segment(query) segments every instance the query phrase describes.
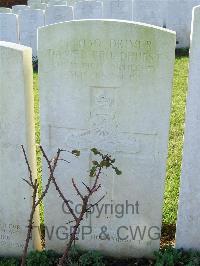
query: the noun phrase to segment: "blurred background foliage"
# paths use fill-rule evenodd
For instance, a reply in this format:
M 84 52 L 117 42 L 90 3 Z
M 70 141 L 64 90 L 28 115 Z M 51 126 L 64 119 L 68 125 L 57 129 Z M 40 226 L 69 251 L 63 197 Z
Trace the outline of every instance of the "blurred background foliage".
M 12 7 L 14 5 L 23 5 L 27 4 L 27 0 L 0 0 L 0 7 Z

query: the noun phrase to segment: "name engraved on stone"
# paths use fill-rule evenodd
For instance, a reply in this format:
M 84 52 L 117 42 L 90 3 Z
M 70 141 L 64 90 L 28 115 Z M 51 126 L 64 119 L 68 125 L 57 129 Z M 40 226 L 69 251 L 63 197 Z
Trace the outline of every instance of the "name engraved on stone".
M 131 80 L 146 73 L 151 72 L 155 69 L 156 62 L 159 60 L 159 55 L 153 51 L 151 41 L 131 40 L 111 40 L 107 42 L 96 40 L 73 40 L 75 41 L 63 44 L 63 49 L 55 50 L 48 50 L 46 55 L 49 61 L 49 62 L 45 67 L 44 72 L 49 72 L 53 68 L 64 65 L 65 67 L 64 75 L 74 80 L 94 80 L 98 78 L 102 78 L 105 79 L 109 77 L 117 78 L 120 80 Z M 102 63 L 112 65 L 107 72 L 102 70 Z

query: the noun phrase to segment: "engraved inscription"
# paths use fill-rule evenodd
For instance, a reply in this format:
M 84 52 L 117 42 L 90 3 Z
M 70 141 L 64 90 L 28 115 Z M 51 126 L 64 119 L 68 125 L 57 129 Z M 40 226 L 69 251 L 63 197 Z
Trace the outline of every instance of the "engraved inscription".
M 159 59 L 159 55 L 153 51 L 153 45 L 151 41 L 147 40 L 126 40 L 112 39 L 108 40 L 92 39 L 74 39 L 76 40 L 69 41 L 59 45 L 59 50 L 55 49 L 49 49 L 45 51 L 45 56 L 48 60 L 45 65 L 46 66 L 40 65 L 44 72 L 49 72 L 56 68 L 61 68 L 64 76 L 72 80 L 95 81 L 98 79 L 105 80 L 109 79 L 122 80 L 132 80 L 138 75 L 150 72 L 155 70 L 155 66 Z
M 99 136 L 111 136 L 109 137 L 116 135 L 117 126 L 116 115 L 116 99 L 115 101 L 116 95 L 117 87 L 92 87 L 90 88 L 91 96 L 91 102 L 90 123 L 90 128 L 91 128 L 95 129 Z
M 60 142 L 59 146 L 67 143 L 71 149 L 75 147 L 81 150 L 87 150 L 96 147 L 102 150 L 112 153 L 137 154 L 142 158 L 150 158 L 154 159 L 155 153 L 156 133 L 149 134 L 141 133 L 135 133 L 121 132 L 112 136 L 109 132 L 103 134 L 101 130 L 89 129 L 73 129 L 55 126 L 50 126 L 51 136 L 53 136 L 50 142 L 49 146 L 54 146 L 58 145 L 58 141 Z
M 49 126 L 49 145 L 51 146 L 58 145 L 57 140 L 61 141 L 60 145 L 66 144 L 73 148 L 75 147 L 81 150 L 88 150 L 94 147 L 111 153 L 134 154 L 142 158 L 154 158 L 155 154 L 156 133 L 130 132 L 120 132 L 118 129 L 117 113 L 116 98 L 118 87 L 94 87 L 90 87 L 90 104 L 91 104 L 89 129 L 69 128 L 52 125 Z
M 0 223 L 0 246 L 4 247 L 10 247 L 21 248 L 21 250 L 24 246 L 24 243 L 18 242 L 17 239 L 17 235 L 19 235 L 21 231 L 21 226 L 17 224 L 12 224 Z

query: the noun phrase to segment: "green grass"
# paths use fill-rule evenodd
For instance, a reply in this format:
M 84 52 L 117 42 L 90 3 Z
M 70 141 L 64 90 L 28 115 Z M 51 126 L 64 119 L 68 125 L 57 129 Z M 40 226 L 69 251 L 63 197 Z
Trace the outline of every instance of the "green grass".
M 188 57 L 177 57 L 175 63 L 174 78 L 173 87 L 172 104 L 172 108 L 170 126 L 169 147 L 167 169 L 167 175 L 166 182 L 165 195 L 163 215 L 163 222 L 167 224 L 173 224 L 176 222 L 178 203 L 179 188 L 179 184 L 181 169 L 183 138 L 184 123 L 185 115 L 186 93 L 187 89 L 188 67 Z
M 38 81 L 38 76 L 36 72 L 34 72 L 34 77 L 33 75 L 34 81 L 34 100 L 35 118 L 36 138 L 36 143 L 39 144 L 40 144 L 40 125 L 39 108 L 39 98 Z M 41 158 L 41 154 L 38 148 L 37 149 L 37 164 L 38 178 L 40 181 L 39 193 L 41 193 L 42 189 L 42 181 L 41 183 L 42 177 L 42 169 Z M 43 203 L 40 204 L 41 224 L 42 223 L 43 225 L 44 221 L 44 212 Z
M 176 222 L 179 188 L 179 182 L 180 176 L 182 155 L 183 135 L 184 124 L 185 104 L 186 93 L 187 87 L 188 65 L 188 56 L 177 56 L 176 58 L 174 75 L 173 92 L 172 103 L 171 124 L 170 131 L 169 152 L 167 168 L 167 173 L 165 195 L 164 205 L 163 212 L 163 222 L 167 224 L 173 224 Z M 38 74 L 34 73 L 34 83 L 35 105 L 36 135 L 36 139 L 37 143 L 40 143 L 39 111 L 39 107 L 38 84 L 37 75 Z M 41 178 L 41 158 L 39 153 L 37 153 L 38 162 L 39 178 Z M 41 211 L 43 215 L 43 208 L 41 204 Z

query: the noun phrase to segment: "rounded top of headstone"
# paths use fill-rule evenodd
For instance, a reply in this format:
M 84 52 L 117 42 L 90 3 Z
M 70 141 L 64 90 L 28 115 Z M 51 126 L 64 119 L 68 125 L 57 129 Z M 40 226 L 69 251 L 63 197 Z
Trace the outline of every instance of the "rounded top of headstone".
M 12 13 L 12 10 L 9 8 L 4 7 L 0 7 L 0 13 Z
M 0 47 L 4 47 L 10 49 L 19 50 L 17 51 L 31 50 L 31 48 L 26 46 L 14 43 L 2 41 L 0 41 Z
M 50 28 L 63 27 L 67 26 L 66 27 L 74 25 L 74 26 L 82 24 L 82 25 L 86 25 L 87 24 L 91 26 L 94 25 L 94 27 L 99 24 L 100 25 L 104 25 L 111 26 L 111 27 L 115 25 L 115 26 L 126 27 L 133 27 L 136 29 L 142 28 L 147 30 L 151 30 L 155 31 L 156 30 L 161 32 L 164 34 L 176 35 L 176 33 L 175 31 L 164 28 L 157 26 L 144 23 L 131 21 L 110 19 L 80 19 L 82 20 L 77 20 L 61 22 L 45 26 L 41 27 L 40 30 L 40 31 L 44 31 L 50 29 Z M 59 27 L 58 25 L 59 23 Z
M 193 13 L 195 13 L 200 12 L 200 5 L 196 6 L 193 8 Z

